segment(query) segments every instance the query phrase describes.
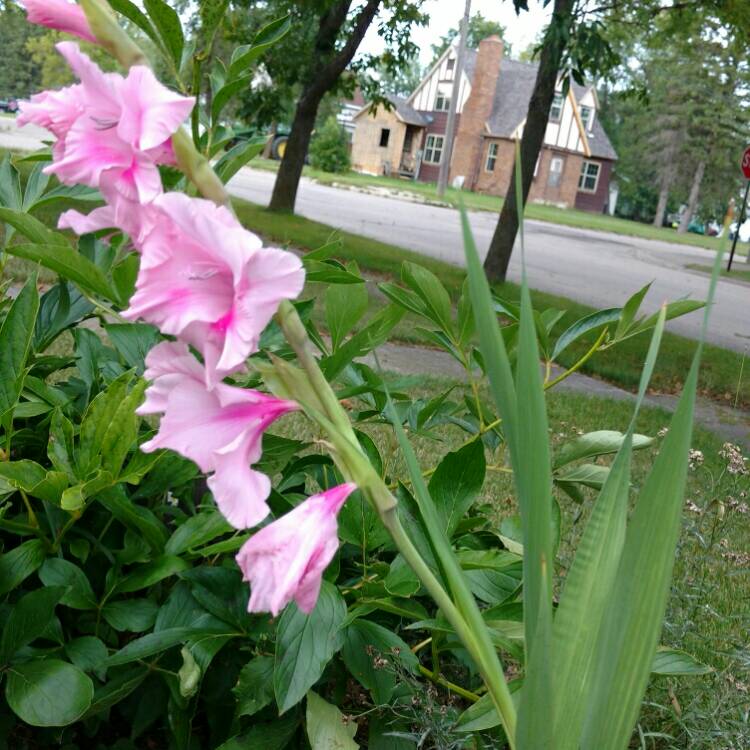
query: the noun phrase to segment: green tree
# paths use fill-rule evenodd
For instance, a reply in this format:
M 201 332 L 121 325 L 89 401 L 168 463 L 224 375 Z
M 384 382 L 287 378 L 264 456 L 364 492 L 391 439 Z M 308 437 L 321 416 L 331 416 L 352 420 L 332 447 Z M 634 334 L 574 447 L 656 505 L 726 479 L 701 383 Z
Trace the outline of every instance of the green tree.
M 312 140 L 310 150 L 310 163 L 314 168 L 330 173 L 344 173 L 350 168 L 350 159 L 348 141 L 345 131 L 334 117 L 329 117 L 323 126 L 315 135 Z
M 231 3 L 225 22 L 226 38 L 247 43 L 259 28 L 272 19 L 287 14 L 291 17 L 293 31 L 264 56 L 262 74 L 268 81 L 259 94 L 247 95 L 241 113 L 258 122 L 255 115 L 260 113 L 266 124 L 277 122 L 281 115 L 289 114 L 291 131 L 284 159 L 278 173 L 270 205 L 273 210 L 293 211 L 300 179 L 321 103 L 329 94 L 350 95 L 359 82 L 367 98 L 383 99 L 374 72 L 384 66 L 390 73 L 417 55 L 418 50 L 409 36 L 413 24 L 424 24 L 428 18 L 420 11 L 424 0 L 370 0 L 357 4 L 349 0 L 312 0 L 302 3 L 285 0 L 264 1 Z M 385 53 L 378 55 L 358 55 L 361 41 L 373 23 L 385 44 Z M 264 112 L 252 105 L 261 101 Z
M 424 71 L 418 59 L 414 58 L 398 68 L 393 69 L 381 64 L 378 70 L 380 86 L 383 93 L 390 95 L 402 97 L 407 97 L 417 88 L 423 77 Z
M 494 35 L 498 36 L 505 41 L 505 56 L 511 56 L 511 46 L 506 40 L 506 28 L 498 22 L 484 17 L 481 12 L 477 12 L 470 17 L 467 38 L 467 46 L 471 49 L 476 49 L 482 40 Z M 459 28 L 455 27 L 442 37 L 438 43 L 431 45 L 433 57 L 433 64 L 448 48 L 457 38 L 459 34 Z
M 29 56 L 25 47 L 29 41 L 42 33 L 40 29 L 26 22 L 25 13 L 13 0 L 0 0 L 0 47 L 3 57 L 3 64 L 0 70 L 0 97 L 9 97 L 26 98 L 41 86 L 41 73 L 38 63 Z

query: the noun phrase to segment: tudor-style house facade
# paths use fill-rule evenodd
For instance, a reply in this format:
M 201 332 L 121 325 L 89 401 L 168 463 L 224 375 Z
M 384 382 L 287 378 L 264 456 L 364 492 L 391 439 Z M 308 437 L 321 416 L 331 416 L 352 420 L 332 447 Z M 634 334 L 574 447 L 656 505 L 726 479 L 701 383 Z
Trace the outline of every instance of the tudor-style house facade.
M 450 180 L 470 190 L 503 196 L 510 180 L 516 140 L 522 136 L 527 111 L 537 72 L 537 65 L 503 58 L 503 42 L 497 36 L 482 40 L 478 50 L 468 50 L 459 92 L 457 128 L 450 173 Z M 394 174 L 429 182 L 436 181 L 444 153 L 446 125 L 454 83 L 457 49 L 451 46 L 440 58 L 408 99 L 392 98 L 393 108 L 365 106 L 354 118 L 355 128 L 352 146 L 352 165 L 355 170 L 371 174 Z M 560 83 L 552 106 L 543 148 L 536 166 L 530 200 L 597 212 L 606 210 L 609 200 L 609 186 L 612 168 L 617 156 L 599 120 L 597 95 L 593 86 L 583 86 L 573 83 L 565 96 Z

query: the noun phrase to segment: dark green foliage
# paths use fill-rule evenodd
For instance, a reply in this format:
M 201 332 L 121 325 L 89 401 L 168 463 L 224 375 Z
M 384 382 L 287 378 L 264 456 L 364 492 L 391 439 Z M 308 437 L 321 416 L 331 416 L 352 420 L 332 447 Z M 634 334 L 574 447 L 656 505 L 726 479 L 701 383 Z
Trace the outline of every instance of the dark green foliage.
M 313 137 L 310 149 L 310 162 L 313 167 L 329 173 L 342 173 L 348 171 L 350 164 L 349 144 L 346 132 L 333 116 L 327 120 L 323 126 Z

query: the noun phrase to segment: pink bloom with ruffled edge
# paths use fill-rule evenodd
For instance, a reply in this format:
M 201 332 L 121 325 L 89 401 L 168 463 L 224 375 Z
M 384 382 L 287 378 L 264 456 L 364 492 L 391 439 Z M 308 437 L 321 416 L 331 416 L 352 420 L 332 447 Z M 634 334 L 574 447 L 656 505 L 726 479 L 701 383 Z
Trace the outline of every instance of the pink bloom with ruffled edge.
M 20 0 L 27 12 L 27 20 L 32 23 L 75 35 L 87 41 L 93 42 L 97 41 L 90 27 L 83 9 L 74 2 L 72 3 L 65 0 Z
M 45 173 L 54 174 L 66 185 L 83 184 L 102 189 L 109 203 L 116 207 L 117 200 L 124 199 L 133 209 L 136 203 L 147 203 L 163 192 L 158 164 L 175 162 L 170 139 L 191 112 L 195 102 L 193 98 L 179 96 L 162 85 L 145 66 L 133 66 L 126 78 L 119 74 L 102 72 L 74 43 L 66 42 L 57 45 L 58 50 L 68 62 L 82 83 L 56 92 L 44 92 L 21 104 L 20 124 L 31 122 L 50 129 L 57 139 L 53 152 L 53 163 L 45 169 Z
M 321 587 L 323 573 L 333 558 L 339 546 L 337 516 L 349 496 L 358 488 L 349 482 L 309 498 L 287 514 L 257 532 L 242 547 L 236 558 L 244 579 L 251 583 L 251 595 L 248 607 L 249 612 L 271 612 L 275 617 L 291 600 L 295 600 L 300 610 L 308 614 L 315 608 Z
M 155 200 L 151 206 L 161 213 L 141 245 L 142 263 L 135 293 L 124 316 L 129 319 L 140 318 L 159 327 L 164 333 L 179 337 L 200 351 L 206 364 L 207 386 L 212 387 L 227 375 L 242 367 L 249 356 L 257 351 L 261 334 L 275 313 L 281 301 L 296 298 L 303 289 L 305 276 L 301 261 L 292 253 L 272 248 L 263 248 L 260 238 L 245 229 L 227 209 L 205 200 L 193 199 L 178 193 L 167 193 Z
M 170 449 L 195 462 L 204 473 L 211 473 L 208 483 L 220 511 L 236 529 L 250 528 L 260 523 L 270 513 L 266 501 L 272 488 L 268 476 L 249 468 L 262 457 L 262 434 L 277 418 L 298 408 L 295 403 L 255 391 L 219 384 L 211 391 L 206 390 L 204 369 L 184 343 L 165 342 L 156 346 L 147 356 L 145 377 L 153 382 L 147 391 L 145 403 L 136 411 L 140 415 L 163 414 L 157 435 L 140 448 L 147 453 L 163 448 Z

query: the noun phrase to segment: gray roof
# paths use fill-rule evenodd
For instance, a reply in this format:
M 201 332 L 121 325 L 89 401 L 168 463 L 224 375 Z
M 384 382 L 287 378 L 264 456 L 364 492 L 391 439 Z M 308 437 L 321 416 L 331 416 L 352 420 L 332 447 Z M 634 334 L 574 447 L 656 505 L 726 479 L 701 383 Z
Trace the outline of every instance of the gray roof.
M 490 134 L 497 137 L 510 138 L 526 117 L 537 74 L 538 63 L 525 63 L 503 58 L 496 90 L 493 111 L 488 122 Z M 617 154 L 597 116 L 592 129 L 587 135 L 592 156 L 605 159 L 617 159 Z M 590 88 L 573 82 L 573 91 L 577 100 L 581 99 Z
M 470 81 L 473 80 L 476 64 L 478 53 L 478 51 L 474 49 L 466 49 L 466 58 L 464 64 L 464 69 L 467 76 Z
M 431 122 L 431 118 L 428 116 L 415 110 L 404 98 L 393 96 L 388 96 L 389 100 L 393 103 L 400 118 L 407 124 L 425 127 Z

